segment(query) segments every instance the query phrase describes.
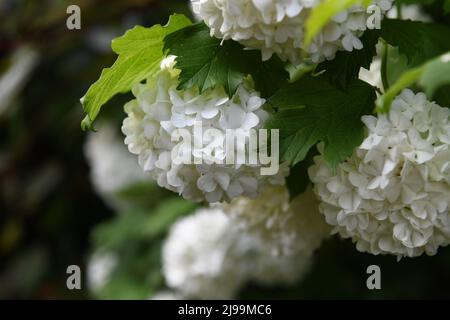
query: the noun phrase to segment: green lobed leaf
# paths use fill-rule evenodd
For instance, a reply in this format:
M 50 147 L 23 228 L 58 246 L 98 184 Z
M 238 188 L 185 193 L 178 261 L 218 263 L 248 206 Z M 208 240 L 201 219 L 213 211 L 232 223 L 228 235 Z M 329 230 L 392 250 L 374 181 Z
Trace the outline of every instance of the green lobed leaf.
M 379 39 L 380 34 L 380 30 L 367 30 L 362 37 L 361 40 L 364 46 L 362 50 L 354 50 L 351 52 L 343 51 L 337 52 L 335 59 L 319 64 L 316 70 L 318 72 L 325 70 L 325 74 L 332 82 L 336 83 L 345 88 L 353 79 L 357 79 L 359 75 L 360 67 L 369 69 L 374 56 L 376 55 L 376 45 Z
M 201 92 L 219 85 L 223 87 L 228 95 L 232 96 L 247 75 L 251 75 L 255 83 L 256 88 L 265 97 L 269 96 L 275 92 L 277 88 L 288 80 L 289 75 L 281 61 L 275 56 L 265 62 L 261 61 L 261 52 L 254 50 L 245 50 L 243 46 L 233 41 L 224 41 L 211 37 L 208 27 L 203 23 L 198 23 L 180 30 L 167 36 L 165 40 L 165 48 L 169 53 L 177 56 L 177 62 L 176 67 L 181 70 L 179 89 L 186 89 L 197 86 Z
M 272 97 L 268 100 L 268 104 L 278 112 L 268 121 L 267 128 L 280 128 L 280 153 L 283 161 L 287 161 L 294 165 L 303 160 L 311 148 L 320 141 L 324 142 L 324 156 L 328 163 L 333 167 L 347 158 L 363 140 L 363 124 L 360 119 L 362 115 L 371 114 L 376 96 L 374 88 L 362 81 L 356 79 L 351 82 L 345 91 L 336 85 L 331 83 L 323 75 L 319 77 L 307 76 L 295 82 L 284 86 Z
M 409 67 L 416 67 L 431 59 L 450 51 L 450 28 L 446 26 L 432 23 L 417 22 L 408 20 L 384 19 L 382 25 L 381 37 L 392 46 L 398 47 L 400 54 L 404 54 L 407 58 Z
M 104 69 L 99 79 L 90 87 L 85 95 L 81 100 L 84 111 L 88 114 L 82 122 L 82 126 L 83 130 L 92 128 L 93 123 L 98 115 L 102 106 L 110 100 L 115 94 L 127 92 L 131 90 L 132 85 L 145 79 L 158 71 L 160 62 L 163 57 L 164 36 L 165 36 L 191 24 L 190 20 L 183 15 L 175 14 L 170 17 L 168 22 L 165 26 L 157 25 L 150 28 L 138 26 L 126 32 L 123 36 L 113 40 L 112 45 L 113 51 L 119 55 L 113 66 L 109 68 Z

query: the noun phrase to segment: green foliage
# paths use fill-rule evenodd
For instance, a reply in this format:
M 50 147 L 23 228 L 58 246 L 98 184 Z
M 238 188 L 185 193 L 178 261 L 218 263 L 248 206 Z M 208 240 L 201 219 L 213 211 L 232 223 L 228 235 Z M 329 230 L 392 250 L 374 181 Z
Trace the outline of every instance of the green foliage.
M 419 80 L 419 85 L 425 89 L 426 94 L 431 98 L 441 86 L 448 84 L 450 84 L 450 51 L 444 55 L 427 63 Z
M 431 59 L 450 51 L 450 28 L 446 26 L 432 23 L 415 22 L 407 20 L 383 19 L 382 26 L 381 37 L 392 46 L 398 47 L 400 54 L 404 54 L 407 58 L 409 67 L 416 67 Z
M 384 89 L 387 91 L 377 100 L 376 109 L 379 112 L 388 112 L 393 100 L 404 88 L 412 86 L 417 82 L 423 87 L 431 100 L 436 91 L 442 86 L 448 83 L 448 59 L 446 53 L 450 51 L 450 28 L 446 26 L 433 23 L 414 22 L 406 20 L 385 19 L 382 24 L 381 37 L 394 48 L 390 48 L 386 51 L 387 57 L 384 63 L 385 73 L 385 77 L 388 81 L 389 87 Z
M 441 106 L 448 107 L 450 107 L 450 85 L 445 85 L 436 91 L 436 92 L 433 98 L 434 101 Z
M 343 51 L 337 52 L 335 59 L 328 61 L 326 61 L 318 65 L 317 72 L 325 70 L 325 74 L 331 81 L 336 83 L 345 88 L 353 80 L 358 78 L 360 69 L 361 67 L 369 69 L 374 56 L 376 55 L 376 45 L 379 39 L 380 34 L 380 30 L 367 30 L 361 39 L 364 46 L 362 50 L 354 50 L 351 52 Z
M 382 96 L 377 99 L 376 106 L 376 110 L 379 112 L 388 112 L 395 97 L 404 89 L 411 86 L 417 82 L 425 91 L 428 97 L 432 97 L 439 88 L 450 83 L 450 52 L 449 52 L 418 67 L 409 70 L 402 74 L 399 78 Z
M 110 277 L 106 284 L 94 293 L 96 297 L 104 299 L 147 299 L 165 284 L 161 272 L 161 246 L 170 227 L 177 219 L 194 211 L 197 206 L 176 196 L 164 201 L 155 209 L 151 211 L 142 211 L 133 209 L 119 214 L 116 218 L 97 227 L 92 236 L 94 247 L 93 252 L 100 253 L 112 254 L 118 258 Z
M 399 5 L 406 4 L 404 5 L 411 4 L 416 4 L 425 6 L 426 5 L 437 4 L 441 5 L 446 15 L 450 13 L 450 0 L 397 0 L 396 2 L 398 6 Z
M 149 181 L 140 182 L 134 183 L 121 190 L 115 194 L 119 201 L 130 204 L 132 204 L 133 208 L 141 209 L 145 210 L 154 208 L 156 204 L 161 202 L 173 194 L 173 193 L 163 188 L 161 188 L 155 183 L 149 179 Z M 149 195 L 153 195 L 150 198 Z
M 406 5 L 417 4 L 428 5 L 434 2 L 436 2 L 436 0 L 397 0 L 396 3 L 398 5 Z
M 158 290 L 164 286 L 164 279 L 161 270 L 160 256 L 161 252 L 162 241 L 159 239 L 149 243 L 144 241 L 137 243 L 129 244 L 128 250 L 119 252 L 119 259 L 118 263 L 113 269 L 108 280 L 103 287 L 99 288 L 93 293 L 95 298 L 111 300 L 135 299 L 144 300 L 150 298 Z
M 399 79 L 402 74 L 408 70 L 408 58 L 404 55 L 399 53 L 398 47 L 393 47 L 388 45 L 386 61 L 386 80 L 388 85 L 394 83 Z
M 286 185 L 288 189 L 290 198 L 291 199 L 295 198 L 296 196 L 305 192 L 310 183 L 308 172 L 309 167 L 313 164 L 313 157 L 318 153 L 316 149 L 312 148 L 309 152 L 304 160 L 298 163 L 291 168 L 289 176 L 286 179 Z
M 87 114 L 86 118 L 82 121 L 82 129 L 92 129 L 92 125 L 99 113 L 102 106 L 110 100 L 115 94 L 129 92 L 132 86 L 150 76 L 159 70 L 159 64 L 163 57 L 163 39 L 167 35 L 192 23 L 185 16 L 174 14 L 170 18 L 166 26 L 156 25 L 150 28 L 146 28 L 138 26 L 126 32 L 123 36 L 113 40 L 112 45 L 113 51 L 118 54 L 118 58 L 112 67 L 104 69 L 100 77 L 89 89 L 86 94 L 81 100 L 84 110 Z
M 96 246 L 108 250 L 119 250 L 127 248 L 127 243 L 134 240 L 138 241 L 141 239 L 152 240 L 165 234 L 170 225 L 178 218 L 191 212 L 195 209 L 196 205 L 179 198 L 172 198 L 165 201 L 152 212 L 131 210 L 123 213 L 117 218 L 98 227 L 93 235 L 93 239 Z
M 324 156 L 331 166 L 334 167 L 350 155 L 353 151 L 363 140 L 363 125 L 360 119 L 362 115 L 371 114 L 376 96 L 373 87 L 359 80 L 353 80 L 348 86 L 347 90 L 343 90 L 338 86 L 329 82 L 325 77 L 305 76 L 294 83 L 286 85 L 279 90 L 276 94 L 269 99 L 268 104 L 278 112 L 269 120 L 268 128 L 280 128 L 280 152 L 282 159 L 294 165 L 303 160 L 314 145 L 321 141 L 325 143 Z
M 243 46 L 233 41 L 224 41 L 210 36 L 208 28 L 203 22 L 184 28 L 167 36 L 165 40 L 165 48 L 169 53 L 177 56 L 177 62 L 176 67 L 181 70 L 179 89 L 185 89 L 197 86 L 201 92 L 216 86 L 223 86 L 228 95 L 232 96 L 247 75 L 251 75 L 255 83 L 256 88 L 264 96 L 270 96 L 281 85 L 286 82 L 289 76 L 282 62 L 276 57 L 272 57 L 269 61 L 261 62 L 261 52 L 254 50 L 244 50 Z

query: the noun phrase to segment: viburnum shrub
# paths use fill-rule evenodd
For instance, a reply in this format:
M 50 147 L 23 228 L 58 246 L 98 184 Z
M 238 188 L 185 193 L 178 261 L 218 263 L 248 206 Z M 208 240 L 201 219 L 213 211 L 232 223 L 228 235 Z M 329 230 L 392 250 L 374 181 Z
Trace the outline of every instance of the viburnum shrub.
M 450 28 L 442 18 L 439 22 L 411 21 L 402 15 L 402 6 L 423 3 L 412 0 L 191 0 L 197 24 L 180 14 L 173 14 L 165 26 L 135 27 L 112 42 L 112 48 L 118 57 L 114 65 L 106 69 L 81 100 L 86 116 L 82 123 L 83 129 L 92 129 L 102 107 L 116 94 L 131 92 L 135 98 L 124 106 L 125 116 L 122 129 L 127 147 L 149 179 L 189 200 L 211 204 L 216 211 L 218 202 L 238 228 L 257 231 L 272 249 L 285 245 L 287 250 L 272 250 L 278 254 L 292 248 L 317 247 L 327 235 L 335 233 L 354 241 L 358 250 L 375 254 L 393 254 L 400 258 L 435 254 L 439 247 L 450 243 L 450 103 L 448 92 L 450 81 Z M 260 169 L 277 160 L 277 172 L 264 175 Z M 442 4 L 442 14 L 450 12 L 450 1 L 428 0 Z M 226 135 L 238 132 L 236 142 L 230 145 Z M 174 161 L 176 157 L 187 158 L 187 162 Z M 203 132 L 200 140 L 197 130 Z

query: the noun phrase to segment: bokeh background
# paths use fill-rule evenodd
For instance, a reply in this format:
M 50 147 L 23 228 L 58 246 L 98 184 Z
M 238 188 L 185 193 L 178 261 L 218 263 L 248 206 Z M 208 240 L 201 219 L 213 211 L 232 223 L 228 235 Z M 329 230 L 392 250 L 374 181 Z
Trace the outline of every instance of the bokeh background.
M 38 0 L 0 0 L 0 298 L 41 299 L 101 298 L 110 299 L 146 299 L 166 287 L 161 272 L 161 244 L 169 227 L 177 218 L 194 211 L 194 206 L 144 180 L 125 186 L 114 180 L 96 184 L 95 177 L 102 174 L 102 168 L 96 165 L 93 135 L 80 130 L 80 124 L 83 114 L 79 100 L 105 67 L 110 66 L 115 58 L 110 48 L 110 40 L 137 24 L 148 26 L 165 22 L 173 11 L 191 16 L 187 1 L 163 0 Z M 390 298 L 450 298 L 450 248 L 442 248 L 437 256 L 398 260 L 394 257 L 377 257 L 357 252 L 351 242 L 331 238 L 316 253 L 312 269 L 299 284 L 289 288 L 263 288 L 250 284 L 240 292 L 240 298 L 282 299 L 287 298 L 360 298 L 367 299 Z M 88 290 L 89 272 L 90 257 L 100 249 L 115 252 L 119 262 L 105 287 L 95 294 Z M 123 95 L 113 99 L 104 109 L 101 120 L 109 132 L 120 140 L 120 123 L 124 115 L 121 105 L 131 97 Z M 82 30 L 69 31 L 66 27 L 66 8 L 73 3 L 82 8 Z M 382 290 L 369 291 L 366 286 L 366 268 L 373 263 L 382 269 Z M 82 290 L 67 290 L 66 285 L 66 267 L 75 264 L 82 268 Z M 447 19 L 432 6 L 426 11 L 436 19 Z

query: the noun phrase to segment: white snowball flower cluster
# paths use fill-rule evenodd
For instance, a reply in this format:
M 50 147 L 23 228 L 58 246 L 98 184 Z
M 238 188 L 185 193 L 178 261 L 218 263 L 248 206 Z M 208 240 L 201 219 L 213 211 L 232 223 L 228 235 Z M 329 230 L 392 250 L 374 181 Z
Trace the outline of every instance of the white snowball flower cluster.
M 329 228 L 318 209 L 318 201 L 310 188 L 304 193 L 296 197 L 290 202 L 287 186 L 277 186 L 268 189 L 260 198 L 254 200 L 243 197 L 234 200 L 229 204 L 223 204 L 222 207 L 225 213 L 230 216 L 237 228 L 247 233 L 253 233 L 263 240 L 274 255 L 291 255 L 301 252 L 312 252 L 319 247 L 323 239 L 330 234 Z
M 209 299 L 228 299 L 234 296 L 243 283 L 244 273 L 234 265 L 234 259 L 229 255 L 233 253 L 234 238 L 230 236 L 230 230 L 227 217 L 218 209 L 208 210 L 204 209 L 197 212 L 193 215 L 178 221 L 172 226 L 169 236 L 163 246 L 163 272 L 168 286 L 180 292 L 186 297 Z
M 236 93 L 230 100 L 222 87 L 207 90 L 200 95 L 197 88 L 187 90 L 177 90 L 179 70 L 174 69 L 174 56 L 163 59 L 160 72 L 144 84 L 138 84 L 132 89 L 136 99 L 126 104 L 125 109 L 128 116 L 123 123 L 122 130 L 126 137 L 125 141 L 131 153 L 138 155 L 140 165 L 160 186 L 179 193 L 186 199 L 197 201 L 205 200 L 211 203 L 230 200 L 239 196 L 257 197 L 266 186 L 283 183 L 288 170 L 287 166 L 281 166 L 277 175 L 263 177 L 260 173 L 261 166 L 257 164 L 225 164 L 225 157 L 230 152 L 237 153 L 238 147 L 246 153 L 246 159 L 248 159 L 249 143 L 241 144 L 235 143 L 234 149 L 224 147 L 220 153 L 213 137 L 203 137 L 203 147 L 193 151 L 178 141 L 172 142 L 173 135 L 179 129 L 187 130 L 192 138 L 192 146 L 199 137 L 195 133 L 195 128 L 199 123 L 203 132 L 209 129 L 219 130 L 226 137 L 226 130 L 240 129 L 244 132 L 260 128 L 268 117 L 268 113 L 261 108 L 265 101 L 252 87 L 251 81 L 247 80 L 238 88 Z M 191 164 L 173 162 L 174 155 L 182 157 L 187 154 L 192 158 Z M 220 144 L 226 146 L 225 139 Z M 202 164 L 195 164 L 199 159 Z
M 87 138 L 84 148 L 84 152 L 90 166 L 90 172 L 91 182 L 95 190 L 111 208 L 122 209 L 129 204 L 117 198 L 117 193 L 136 183 L 148 180 L 148 175 L 142 172 L 142 170 L 136 162 L 136 157 L 130 154 L 124 145 L 121 137 L 112 123 L 103 122 L 98 124 L 98 132 L 90 133 Z
M 241 232 L 235 228 L 231 221 L 218 206 L 207 209 L 201 209 L 192 215 L 180 220 L 173 225 L 169 235 L 163 247 L 163 272 L 168 286 L 182 295 L 189 298 L 212 299 L 231 299 L 244 284 L 250 281 L 264 285 L 291 285 L 300 279 L 308 269 L 311 258 L 310 254 L 299 254 L 287 257 L 276 257 L 270 254 L 265 245 L 258 237 Z
M 333 172 L 327 165 L 322 156 L 315 157 L 315 165 L 310 168 L 310 176 L 315 185 L 315 191 L 322 201 L 320 208 L 328 223 L 334 226 L 334 231 L 345 238 L 352 238 L 359 251 L 375 254 L 394 254 L 400 258 L 404 256 L 413 257 L 423 254 L 435 255 L 439 246 L 448 245 L 450 237 L 450 110 L 428 101 L 423 93 L 415 94 L 409 90 L 405 90 L 394 100 L 390 113 L 378 117 L 364 116 L 363 121 L 367 127 L 368 135 L 362 144 L 347 161 L 342 164 Z
M 280 58 L 298 64 L 302 59 L 304 52 L 310 55 L 313 62 L 317 63 L 326 59 L 330 60 L 334 58 L 337 51 L 342 50 L 350 51 L 362 49 L 363 45 L 359 38 L 367 28 L 367 21 L 372 13 L 360 5 L 356 5 L 337 15 L 325 27 L 315 39 L 309 48 L 304 48 L 305 23 L 313 8 L 320 4 L 323 0 L 191 0 L 194 12 L 201 17 L 211 30 L 211 35 L 225 40 L 230 39 L 237 41 L 251 49 L 261 49 L 263 60 L 269 59 L 273 54 L 277 54 Z M 373 0 L 371 6 L 377 6 L 383 16 L 391 7 L 393 0 Z

